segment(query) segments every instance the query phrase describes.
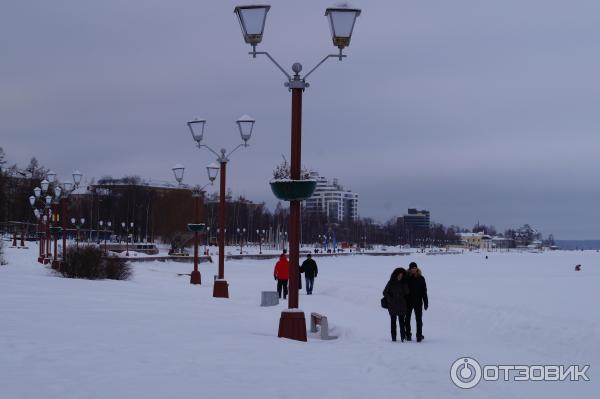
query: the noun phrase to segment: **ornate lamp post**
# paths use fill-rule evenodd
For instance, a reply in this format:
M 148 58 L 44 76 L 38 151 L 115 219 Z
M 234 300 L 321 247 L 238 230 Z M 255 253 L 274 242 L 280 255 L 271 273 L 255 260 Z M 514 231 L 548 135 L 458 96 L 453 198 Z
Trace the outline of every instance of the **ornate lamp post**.
M 256 232 L 259 238 L 259 254 L 262 254 L 262 246 L 263 238 L 265 234 L 266 233 L 264 229 L 262 230 L 257 229 Z
M 237 228 L 238 237 L 240 245 L 240 255 L 244 254 L 243 253 L 243 242 L 244 236 L 246 232 L 246 228 L 241 228 L 243 229 Z
M 112 225 L 112 221 L 108 221 L 105 223 L 101 220 L 98 222 L 100 227 L 102 230 L 104 241 L 104 252 L 106 256 L 108 254 L 107 249 L 107 237 L 109 232 Z M 103 227 L 106 226 L 106 229 Z
M 34 214 L 38 222 L 37 225 L 38 247 L 38 263 L 44 263 L 44 231 L 43 224 L 44 208 L 43 204 L 41 200 L 41 187 L 35 187 L 33 191 L 35 194 L 29 197 L 29 202 L 33 209 Z
M 292 92 L 291 139 L 291 159 L 290 176 L 292 180 L 300 180 L 301 174 L 301 129 L 302 97 L 303 91 L 310 86 L 306 80 L 320 65 L 330 58 L 336 58 L 341 61 L 346 56 L 342 54 L 343 49 L 349 45 L 356 19 L 360 14 L 362 10 L 345 7 L 328 8 L 325 13 L 330 25 L 333 43 L 339 49 L 339 53 L 327 55 L 305 75 L 301 77 L 302 66 L 299 62 L 292 65 L 294 76 L 290 75 L 268 52 L 257 52 L 256 47 L 262 40 L 266 17 L 271 6 L 265 5 L 236 6 L 234 11 L 238 18 L 245 42 L 252 46 L 251 54 L 255 59 L 257 55 L 266 55 L 273 63 L 286 77 L 285 86 Z M 302 341 L 306 341 L 306 323 L 304 313 L 297 310 L 299 303 L 298 291 L 300 220 L 300 200 L 305 199 L 296 197 L 290 200 L 289 242 L 290 265 L 288 310 L 281 313 L 278 336 Z
M 207 255 L 208 255 L 208 250 L 210 234 L 210 226 L 207 226 L 206 229 L 207 233 L 206 234 L 205 249 L 204 254 Z
M 78 247 L 79 241 L 79 237 L 80 229 L 84 226 L 85 222 L 85 218 L 81 218 L 78 220 L 75 218 L 71 218 L 71 224 L 76 227 L 76 248 L 78 251 L 79 245 Z
M 129 229 L 134 227 L 134 222 L 127 223 L 122 221 L 121 226 L 124 230 L 126 234 L 126 255 L 128 258 L 129 254 L 128 250 L 129 238 Z
M 61 198 L 62 190 L 60 186 L 56 185 L 54 189 L 54 201 L 52 201 L 52 226 L 50 227 L 54 240 L 54 254 L 52 262 L 52 268 L 58 270 L 60 267 L 60 261 L 58 258 L 58 235 L 62 230 L 59 224 L 60 222 L 60 214 L 58 210 L 59 202 Z
M 40 187 L 35 187 L 33 191 L 34 194 L 28 198 L 30 204 L 34 210 L 34 214 L 38 222 L 39 251 L 38 260 L 39 263 L 47 264 L 52 261 L 51 241 L 51 227 L 50 222 L 59 216 L 53 210 L 53 197 L 50 195 L 43 195 L 48 192 L 50 185 L 55 179 L 56 173 L 49 171 L 45 179 L 40 182 Z M 56 186 L 54 192 L 57 198 L 60 197 L 61 190 Z M 56 242 L 55 245 L 55 252 L 54 256 L 56 257 Z
M 211 164 L 206 167 L 209 180 L 207 184 L 202 187 L 197 187 L 192 190 L 193 202 L 193 223 L 188 223 L 188 229 L 194 233 L 194 269 L 190 275 L 190 283 L 196 285 L 201 285 L 201 274 L 198 267 L 199 261 L 198 251 L 199 241 L 199 234 L 206 231 L 206 224 L 200 223 L 201 215 L 201 203 L 200 198 L 202 195 L 203 189 L 213 184 L 219 171 L 219 165 Z M 185 167 L 179 164 L 171 168 L 180 187 L 183 178 Z
M 69 220 L 68 215 L 69 197 L 79 186 L 83 175 L 76 169 L 72 174 L 72 182 L 67 180 L 63 181 L 62 187 L 57 184 L 55 188 L 55 197 L 59 197 L 60 208 L 60 217 L 62 237 L 62 259 L 57 261 L 57 267 L 60 267 L 60 263 L 66 259 L 67 250 L 67 246 L 66 242 L 68 230 L 68 222 Z M 60 195 L 56 196 L 58 187 L 60 190 Z M 54 172 L 53 181 L 57 175 Z
M 204 119 L 196 119 L 187 123 L 193 138 L 196 142 L 198 148 L 206 148 L 216 156 L 220 166 L 220 185 L 218 242 L 219 248 L 219 265 L 218 278 L 215 280 L 213 288 L 213 297 L 228 298 L 228 284 L 224 276 L 225 234 L 226 206 L 225 207 L 226 185 L 226 167 L 232 154 L 238 149 L 242 147 L 247 147 L 253 131 L 255 120 L 247 115 L 244 115 L 236 121 L 241 138 L 243 142 L 228 153 L 224 148 L 218 153 L 210 147 L 202 143 L 206 122 Z

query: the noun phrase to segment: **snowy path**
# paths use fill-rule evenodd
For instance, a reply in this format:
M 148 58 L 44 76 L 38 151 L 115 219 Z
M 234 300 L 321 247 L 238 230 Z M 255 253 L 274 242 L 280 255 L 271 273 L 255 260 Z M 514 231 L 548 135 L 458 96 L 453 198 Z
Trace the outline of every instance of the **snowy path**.
M 276 338 L 279 315 L 284 306 L 259 308 L 260 290 L 274 290 L 271 261 L 233 261 L 226 264 L 231 300 L 212 299 L 212 279 L 217 265 L 201 265 L 204 286 L 190 286 L 187 277 L 176 274 L 189 272 L 190 264 L 154 263 L 134 264 L 135 276 L 130 282 L 69 280 L 55 277 L 52 272 L 34 262 L 35 247 L 27 252 L 7 249 L 8 266 L 0 268 L 0 398 L 165 398 L 186 397 L 361 398 L 393 395 L 409 398 L 454 397 L 478 398 L 535 397 L 592 397 L 599 392 L 595 369 L 600 363 L 600 313 L 597 308 L 600 279 L 600 253 L 562 252 L 540 254 L 492 253 L 487 261 L 482 253 L 453 256 L 349 257 L 321 259 L 313 296 L 300 295 L 301 308 L 308 314 L 313 310 L 328 316 L 338 340 L 324 341 L 312 338 L 305 344 Z M 418 262 L 427 276 L 431 307 L 424 315 L 424 343 L 390 343 L 388 314 L 378 307 L 382 289 L 394 266 L 406 266 L 412 259 Z M 470 391 L 457 389 L 448 378 L 452 362 L 462 356 L 473 356 L 483 364 L 591 364 L 590 382 L 566 383 L 483 382 Z M 573 264 L 582 263 L 585 270 L 575 274 Z

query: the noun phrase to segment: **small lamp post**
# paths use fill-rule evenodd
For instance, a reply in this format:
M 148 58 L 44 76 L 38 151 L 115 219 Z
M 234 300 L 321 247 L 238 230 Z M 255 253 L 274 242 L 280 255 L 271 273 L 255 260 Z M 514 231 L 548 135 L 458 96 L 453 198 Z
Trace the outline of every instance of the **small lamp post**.
M 256 232 L 258 236 L 259 240 L 259 254 L 263 255 L 262 254 L 262 246 L 263 238 L 265 234 L 265 230 L 263 229 L 262 231 L 258 229 L 257 228 Z
M 77 251 L 79 248 L 79 240 L 80 230 L 85 224 L 85 218 L 81 218 L 78 220 L 75 218 L 71 218 L 71 223 L 76 229 L 76 245 Z
M 105 222 L 101 220 L 98 222 L 104 239 L 104 251 L 105 255 L 108 255 L 107 246 L 107 240 L 112 224 L 112 222 L 110 221 Z
M 129 244 L 129 235 L 130 227 L 132 230 L 134 226 L 134 222 L 128 222 L 130 223 L 122 222 L 121 225 L 124 230 L 126 234 L 126 255 L 128 258 L 129 254 L 128 250 Z
M 225 235 L 226 208 L 225 204 L 226 188 L 226 167 L 232 154 L 238 149 L 242 147 L 248 147 L 248 142 L 252 135 L 255 120 L 245 114 L 237 120 L 236 124 L 243 142 L 228 153 L 224 148 L 217 152 L 207 145 L 202 143 L 205 131 L 206 119 L 196 119 L 187 123 L 190 132 L 198 148 L 205 148 L 211 152 L 217 157 L 217 161 L 220 165 L 220 179 L 219 220 L 218 241 L 219 247 L 219 259 L 218 278 L 215 280 L 213 288 L 213 297 L 224 298 L 228 298 L 228 284 L 224 276 Z
M 237 228 L 237 230 L 240 246 L 240 255 L 244 254 L 243 253 L 243 242 L 246 231 L 246 228 L 241 228 L 243 229 Z
M 330 54 L 326 56 L 304 76 L 299 75 L 303 68 L 299 62 L 292 65 L 293 76 L 289 73 L 267 52 L 257 52 L 256 47 L 262 40 L 267 14 L 271 7 L 267 5 L 236 6 L 234 12 L 237 16 L 245 42 L 252 46 L 251 54 L 255 59 L 257 55 L 265 55 L 286 77 L 285 87 L 291 91 L 292 95 L 291 163 L 290 168 L 290 176 L 292 180 L 299 180 L 301 173 L 301 135 L 302 93 L 310 85 L 306 80 L 317 68 L 330 58 L 336 58 L 340 60 L 347 56 L 342 53 L 344 48 L 349 45 L 356 19 L 360 14 L 362 10 L 346 7 L 329 8 L 325 11 L 330 27 L 333 43 L 339 50 L 338 54 Z M 291 200 L 290 205 L 289 232 L 290 236 L 289 250 L 290 274 L 289 278 L 290 284 L 288 302 L 288 310 L 281 313 L 278 336 L 301 341 L 306 341 L 306 323 L 304 313 L 298 311 L 299 303 L 298 289 L 300 237 L 300 200 Z
M 58 234 L 63 230 L 59 225 L 61 216 L 58 209 L 61 198 L 62 192 L 62 188 L 57 185 L 54 188 L 54 201 L 52 201 L 52 226 L 50 227 L 54 240 L 54 254 L 52 264 L 52 268 L 58 270 L 60 267 L 60 261 L 58 258 Z M 54 181 L 54 176 L 51 180 Z
M 210 226 L 207 226 L 206 229 L 207 232 L 206 235 L 204 255 L 208 255 L 208 250 L 210 234 Z
M 193 223 L 188 223 L 188 229 L 194 233 L 194 269 L 190 275 L 190 283 L 196 285 L 201 285 L 201 274 L 198 267 L 199 261 L 199 255 L 198 251 L 199 243 L 199 234 L 206 231 L 206 224 L 200 223 L 201 217 L 201 203 L 200 199 L 203 191 L 207 186 L 213 184 L 219 171 L 219 167 L 215 164 L 211 164 L 206 167 L 209 183 L 201 187 L 197 187 L 192 190 L 193 204 Z M 175 177 L 180 187 L 183 177 L 185 168 L 179 164 L 172 168 Z

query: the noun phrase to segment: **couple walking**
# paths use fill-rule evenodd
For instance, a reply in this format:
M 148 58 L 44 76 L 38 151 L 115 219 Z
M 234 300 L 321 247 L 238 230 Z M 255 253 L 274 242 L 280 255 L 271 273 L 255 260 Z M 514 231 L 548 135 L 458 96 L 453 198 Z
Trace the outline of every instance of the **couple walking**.
M 277 282 L 277 291 L 280 299 L 282 296 L 283 292 L 283 299 L 287 298 L 288 291 L 289 269 L 289 263 L 286 255 L 288 251 L 284 250 L 275 266 L 273 274 L 275 279 Z M 299 288 L 302 288 L 300 272 L 305 274 L 306 289 L 307 295 L 312 295 L 314 280 L 317 276 L 318 272 L 318 268 L 316 263 L 312 258 L 311 254 L 308 254 L 306 259 L 299 268 Z
M 402 343 L 405 340 L 412 341 L 411 326 L 411 319 L 412 313 L 414 310 L 416 323 L 416 336 L 417 342 L 421 342 L 424 338 L 422 331 L 422 317 L 423 309 L 428 310 L 428 300 L 426 282 L 420 270 L 415 262 L 411 262 L 407 271 L 403 268 L 398 268 L 393 271 L 391 276 L 383 291 L 384 300 L 382 300 L 382 305 L 386 304 L 391 320 L 391 333 L 392 341 L 397 341 L 397 334 L 396 321 L 399 320 L 400 335 Z

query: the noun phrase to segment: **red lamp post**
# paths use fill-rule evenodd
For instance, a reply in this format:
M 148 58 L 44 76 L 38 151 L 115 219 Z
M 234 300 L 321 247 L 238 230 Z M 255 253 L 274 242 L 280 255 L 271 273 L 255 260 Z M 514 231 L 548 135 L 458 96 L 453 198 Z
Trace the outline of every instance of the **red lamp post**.
M 226 149 L 221 149 L 219 154 L 210 147 L 202 143 L 206 121 L 203 119 L 196 119 L 187 123 L 193 138 L 196 141 L 198 148 L 205 148 L 217 156 L 217 161 L 220 165 L 220 187 L 219 210 L 219 228 L 218 232 L 219 258 L 219 263 L 218 278 L 215 280 L 213 288 L 213 297 L 224 298 L 229 298 L 228 288 L 228 284 L 224 276 L 225 236 L 226 206 L 225 195 L 226 197 L 226 167 L 230 157 L 237 149 L 248 146 L 248 141 L 251 137 L 255 121 L 254 119 L 246 115 L 244 115 L 236 121 L 243 142 L 228 153 Z
M 54 189 L 54 194 L 55 201 L 52 202 L 52 225 L 51 229 L 54 240 L 54 254 L 52 262 L 52 268 L 58 270 L 60 266 L 60 262 L 58 258 L 58 233 L 62 230 L 59 224 L 60 220 L 59 205 L 59 201 L 61 200 L 62 188 L 57 185 Z
M 207 171 L 210 182 L 201 188 L 196 188 L 192 190 L 193 204 L 193 223 L 188 223 L 188 229 L 194 233 L 194 269 L 190 275 L 190 283 L 194 285 L 201 285 L 201 274 L 199 270 L 199 234 L 206 231 L 206 224 L 200 223 L 201 217 L 201 198 L 204 187 L 205 189 L 209 184 L 212 185 L 219 171 L 219 167 L 213 164 L 207 166 Z M 180 187 L 183 179 L 185 168 L 183 165 L 178 164 L 171 168 Z
M 238 6 L 234 10 L 238 18 L 245 42 L 252 46 L 251 56 L 262 55 L 268 57 L 287 78 L 285 85 L 292 93 L 291 130 L 291 155 L 290 176 L 291 180 L 297 181 L 301 179 L 301 132 L 302 110 L 302 94 L 309 85 L 305 79 L 329 58 L 337 58 L 341 61 L 346 56 L 342 54 L 343 49 L 349 45 L 355 22 L 362 11 L 346 7 L 328 8 L 324 14 L 329 20 L 333 43 L 339 49 L 339 53 L 327 55 L 312 69 L 301 78 L 302 64 L 296 63 L 291 67 L 295 75 L 291 76 L 268 52 L 257 52 L 256 47 L 262 40 L 266 17 L 271 6 L 265 5 L 253 5 L 249 6 Z M 295 340 L 306 341 L 306 323 L 304 313 L 298 310 L 298 300 L 300 229 L 300 198 L 296 197 L 290 201 L 289 238 L 289 265 L 290 269 L 289 276 L 290 285 L 288 301 L 288 310 L 281 313 L 278 336 Z

